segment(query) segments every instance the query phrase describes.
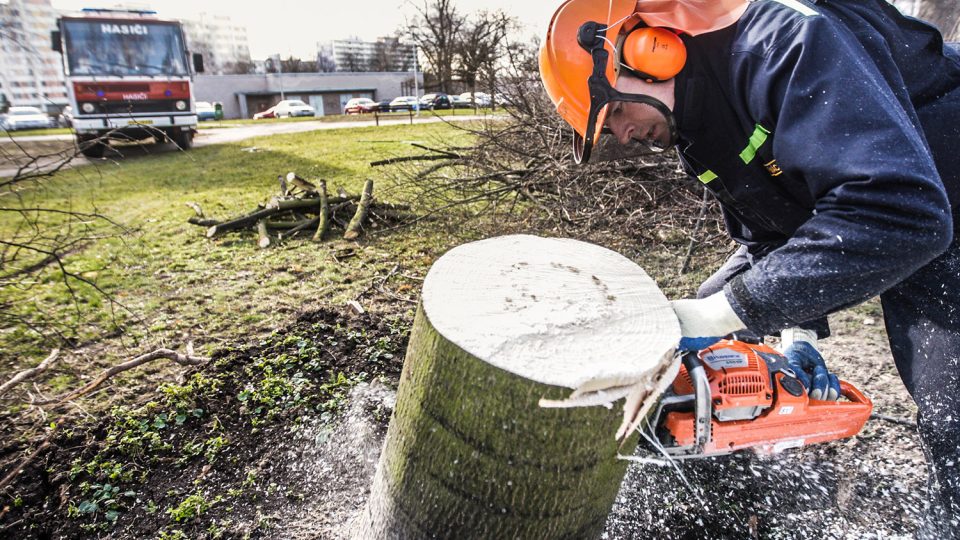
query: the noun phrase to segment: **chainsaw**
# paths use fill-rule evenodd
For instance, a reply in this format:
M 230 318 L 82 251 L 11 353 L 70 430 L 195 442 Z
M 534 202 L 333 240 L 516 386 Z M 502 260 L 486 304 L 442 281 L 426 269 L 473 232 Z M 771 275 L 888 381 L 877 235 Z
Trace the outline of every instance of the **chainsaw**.
M 840 381 L 841 397 L 840 401 L 823 401 L 811 399 L 806 388 L 788 365 L 787 358 L 765 344 L 726 339 L 698 352 L 687 352 L 682 355 L 679 373 L 653 408 L 649 421 L 650 431 L 648 441 L 671 458 L 693 458 L 720 455 L 746 449 L 762 454 L 772 454 L 791 448 L 854 436 L 860 431 L 869 418 L 872 410 L 872 401 L 847 381 Z

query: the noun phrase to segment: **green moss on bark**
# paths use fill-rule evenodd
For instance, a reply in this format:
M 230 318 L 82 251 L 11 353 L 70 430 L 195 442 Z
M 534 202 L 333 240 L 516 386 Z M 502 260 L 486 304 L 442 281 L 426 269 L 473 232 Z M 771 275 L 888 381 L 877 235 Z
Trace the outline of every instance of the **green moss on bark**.
M 618 410 L 599 407 L 564 409 L 541 409 L 537 402 L 542 398 L 558 399 L 568 396 L 570 389 L 541 384 L 506 372 L 468 354 L 435 331 L 421 306 L 417 313 L 400 382 L 397 402 L 370 499 L 358 529 L 362 538 L 592 538 L 600 535 L 626 469 L 626 462 L 616 459 L 617 445 L 613 435 L 622 417 Z M 634 438 L 623 451 L 631 452 L 636 442 Z

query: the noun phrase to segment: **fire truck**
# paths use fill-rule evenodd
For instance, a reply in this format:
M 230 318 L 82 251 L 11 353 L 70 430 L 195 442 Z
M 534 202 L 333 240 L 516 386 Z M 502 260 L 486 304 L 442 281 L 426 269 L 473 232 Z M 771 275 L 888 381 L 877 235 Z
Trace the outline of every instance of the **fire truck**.
M 61 53 L 70 104 L 72 108 L 72 123 L 80 150 L 88 157 L 102 157 L 110 140 L 138 140 L 152 137 L 159 142 L 172 142 L 184 149 L 191 148 L 198 120 L 193 97 L 193 74 L 203 72 L 203 58 L 198 54 L 188 55 L 180 21 L 159 19 L 153 11 L 85 9 L 78 14 L 60 17 L 51 36 L 53 49 Z

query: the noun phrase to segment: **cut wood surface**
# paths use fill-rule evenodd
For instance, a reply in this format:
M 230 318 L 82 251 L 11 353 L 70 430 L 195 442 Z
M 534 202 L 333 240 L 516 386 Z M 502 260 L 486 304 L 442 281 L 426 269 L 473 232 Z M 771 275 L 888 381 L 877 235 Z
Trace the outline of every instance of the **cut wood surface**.
M 541 408 L 540 400 L 562 401 L 574 389 L 594 381 L 632 383 L 662 366 L 680 337 L 676 318 L 656 284 L 636 264 L 609 250 L 578 241 L 524 236 L 506 236 L 460 246 L 441 257 L 427 275 L 401 375 L 397 402 L 366 507 L 353 532 L 361 539 L 442 538 L 600 538 L 626 469 L 626 462 L 617 459 L 618 446 L 613 436 L 622 416 L 607 407 Z M 631 453 L 638 437 L 632 436 L 619 451 Z
M 507 371 L 538 382 L 575 389 L 591 382 L 632 383 L 659 366 L 663 356 L 674 349 L 680 337 L 679 324 L 669 302 L 651 277 L 634 262 L 611 250 L 575 240 L 542 238 L 526 235 L 511 235 L 471 243 L 454 248 L 438 260 L 429 271 L 423 289 L 423 306 L 440 334 L 469 353 Z

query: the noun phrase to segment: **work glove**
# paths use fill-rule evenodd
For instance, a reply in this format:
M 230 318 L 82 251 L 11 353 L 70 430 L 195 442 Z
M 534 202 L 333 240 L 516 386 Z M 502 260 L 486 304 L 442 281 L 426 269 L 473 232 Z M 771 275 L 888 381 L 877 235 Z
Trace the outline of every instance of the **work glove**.
M 721 291 L 702 299 L 692 299 L 676 300 L 671 303 L 680 325 L 682 337 L 679 346 L 680 350 L 691 351 L 699 351 L 715 343 L 728 334 L 744 329 L 745 325 L 733 310 L 723 291 Z
M 781 331 L 781 353 L 787 358 L 788 365 L 794 372 L 796 376 L 808 391 L 810 398 L 816 400 L 837 401 L 840 396 L 840 386 L 838 377 L 828 371 L 823 357 L 816 348 L 817 338 L 815 333 L 809 330 L 797 328 L 792 328 Z

